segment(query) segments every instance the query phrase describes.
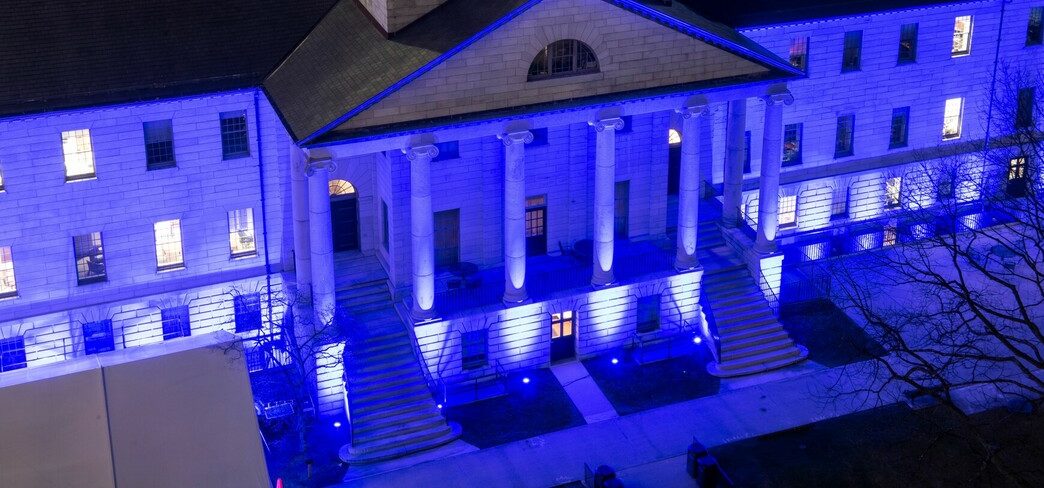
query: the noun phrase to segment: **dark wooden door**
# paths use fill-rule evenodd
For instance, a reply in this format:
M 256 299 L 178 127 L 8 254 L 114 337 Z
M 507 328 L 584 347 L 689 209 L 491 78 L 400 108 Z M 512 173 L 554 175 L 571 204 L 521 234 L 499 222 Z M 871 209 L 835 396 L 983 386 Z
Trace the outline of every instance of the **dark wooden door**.
M 629 235 L 629 181 L 621 181 L 615 183 L 614 234 L 617 239 L 627 239 Z
M 558 362 L 572 359 L 576 357 L 576 325 L 574 313 L 571 311 L 563 311 L 565 312 L 552 314 L 551 325 L 551 362 Z
M 527 207 L 525 216 L 526 224 L 526 250 L 527 256 L 543 255 L 547 253 L 547 206 Z
M 435 265 L 439 268 L 451 267 L 459 262 L 460 258 L 460 222 L 459 209 L 434 212 L 434 231 Z
M 331 200 L 331 211 L 333 246 L 335 252 L 351 251 L 360 249 L 359 234 L 358 199 L 354 197 L 336 197 Z

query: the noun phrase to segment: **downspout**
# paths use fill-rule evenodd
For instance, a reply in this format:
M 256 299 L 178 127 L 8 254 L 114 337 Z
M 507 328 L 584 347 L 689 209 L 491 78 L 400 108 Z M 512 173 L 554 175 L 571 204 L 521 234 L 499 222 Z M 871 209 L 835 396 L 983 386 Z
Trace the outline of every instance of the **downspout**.
M 269 247 L 267 227 L 267 218 L 268 214 L 267 210 L 265 189 L 263 148 L 260 112 L 259 107 L 259 88 L 255 88 L 254 95 L 255 129 L 257 144 L 257 153 L 261 208 L 262 217 L 261 221 L 265 268 L 267 311 L 268 322 L 271 328 L 273 323 L 271 277 L 271 267 Z
M 988 154 L 991 147 L 991 138 L 993 107 L 994 103 L 997 78 L 997 74 L 999 67 L 999 61 L 1006 6 L 1011 0 L 1000 0 L 1001 6 L 999 25 L 998 23 L 997 38 L 995 48 L 995 53 L 991 78 L 987 116 L 987 123 L 984 144 L 984 152 Z

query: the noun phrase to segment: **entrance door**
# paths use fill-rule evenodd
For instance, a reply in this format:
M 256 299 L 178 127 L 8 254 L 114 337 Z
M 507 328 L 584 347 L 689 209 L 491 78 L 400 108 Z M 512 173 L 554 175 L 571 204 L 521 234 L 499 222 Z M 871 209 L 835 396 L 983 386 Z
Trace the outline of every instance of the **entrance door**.
M 575 336 L 575 323 L 573 311 L 563 311 L 565 312 L 552 314 L 551 319 L 551 362 L 557 362 L 572 359 L 576 357 Z
M 440 268 L 446 268 L 458 264 L 460 259 L 460 220 L 459 209 L 434 212 L 434 237 L 435 267 Z
M 330 205 L 333 243 L 333 250 L 337 252 L 358 250 L 360 246 L 360 240 L 358 208 L 358 200 L 356 191 L 353 185 L 348 181 L 339 179 L 334 179 L 329 182 Z
M 617 239 L 627 239 L 629 235 L 629 181 L 620 181 L 615 184 L 614 234 Z
M 547 253 L 547 213 L 546 198 L 542 196 L 533 197 L 527 198 L 527 206 L 525 215 L 526 235 L 526 250 L 527 256 L 543 255 Z

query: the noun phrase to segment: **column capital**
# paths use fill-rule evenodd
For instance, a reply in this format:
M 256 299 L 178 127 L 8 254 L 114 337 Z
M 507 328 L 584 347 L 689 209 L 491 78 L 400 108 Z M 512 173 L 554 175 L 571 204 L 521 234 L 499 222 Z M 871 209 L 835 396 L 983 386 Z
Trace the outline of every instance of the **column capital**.
M 505 146 L 511 146 L 517 144 L 526 144 L 531 143 L 534 139 L 532 132 L 528 130 L 524 130 L 522 131 L 512 132 L 498 135 L 498 139 L 500 139 Z
M 784 89 L 777 91 L 771 92 L 761 97 L 764 102 L 769 105 L 790 105 L 794 102 L 794 98 L 789 89 Z
M 331 172 L 336 170 L 336 164 L 332 158 L 326 157 L 324 158 L 310 159 L 304 162 L 304 173 L 308 176 L 313 176 L 317 170 L 326 170 Z
M 438 156 L 439 151 L 436 145 L 430 144 L 418 146 L 407 147 L 401 150 L 411 162 L 419 158 L 423 158 L 432 159 Z
M 624 128 L 624 121 L 619 117 L 612 117 L 614 118 L 600 119 L 602 120 L 589 121 L 589 125 L 593 127 L 598 132 L 602 132 L 606 130 L 611 130 L 615 131 Z
M 675 110 L 678 113 L 685 119 L 689 119 L 695 117 L 706 115 L 709 113 L 708 106 L 705 104 L 700 104 L 696 105 L 693 105 L 680 108 Z

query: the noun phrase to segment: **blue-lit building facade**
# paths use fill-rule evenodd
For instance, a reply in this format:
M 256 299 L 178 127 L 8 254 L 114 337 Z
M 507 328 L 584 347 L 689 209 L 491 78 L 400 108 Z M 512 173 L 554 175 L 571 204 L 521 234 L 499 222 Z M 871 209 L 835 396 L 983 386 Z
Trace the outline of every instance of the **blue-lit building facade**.
M 1043 3 L 1029 1 L 899 2 L 887 12 L 862 3 L 838 11 L 776 6 L 703 7 L 694 2 L 567 0 L 480 2 L 466 0 L 340 1 L 313 4 L 271 55 L 229 86 L 116 96 L 109 92 L 61 106 L 30 97 L 9 100 L 0 125 L 0 297 L 1 374 L 71 358 L 224 329 L 245 336 L 273 331 L 302 296 L 320 321 L 347 314 L 360 340 L 349 341 L 349 364 L 326 364 L 318 370 L 319 412 L 346 416 L 374 437 L 416 437 L 418 446 L 453 438 L 452 428 L 422 415 L 434 408 L 431 389 L 680 336 L 702 338 L 716 349 L 712 373 L 724 376 L 751 374 L 800 362 L 806 354 L 775 319 L 784 267 L 840 252 L 834 235 L 846 232 L 845 253 L 899 241 L 904 214 L 944 198 L 978 201 L 979 181 L 948 181 L 949 192 L 921 191 L 930 159 L 979 151 L 994 129 L 990 99 L 999 72 L 1040 67 Z M 963 177 L 1004 180 L 1011 174 L 985 166 Z M 364 447 L 356 454 L 377 458 L 405 445 Z

